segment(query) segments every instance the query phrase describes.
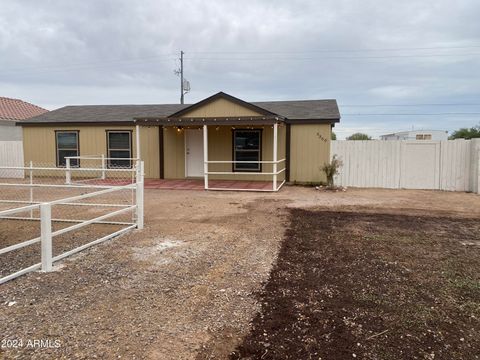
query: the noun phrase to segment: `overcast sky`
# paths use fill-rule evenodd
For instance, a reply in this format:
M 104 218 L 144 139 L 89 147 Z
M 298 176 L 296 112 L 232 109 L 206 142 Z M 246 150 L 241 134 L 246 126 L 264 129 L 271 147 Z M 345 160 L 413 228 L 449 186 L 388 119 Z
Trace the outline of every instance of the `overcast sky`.
M 480 0 L 394 0 L 230 1 L 92 0 L 74 1 L 0 0 L 0 96 L 19 98 L 50 109 L 70 104 L 135 104 L 179 102 L 179 80 L 173 71 L 178 65 L 179 50 L 185 50 L 185 75 L 191 84 L 191 91 L 186 97 L 186 103 L 195 102 L 220 91 L 251 101 L 336 98 L 343 118 L 335 130 L 341 139 L 358 130 L 374 136 L 398 130 L 429 128 L 450 130 L 473 126 L 480 122 Z

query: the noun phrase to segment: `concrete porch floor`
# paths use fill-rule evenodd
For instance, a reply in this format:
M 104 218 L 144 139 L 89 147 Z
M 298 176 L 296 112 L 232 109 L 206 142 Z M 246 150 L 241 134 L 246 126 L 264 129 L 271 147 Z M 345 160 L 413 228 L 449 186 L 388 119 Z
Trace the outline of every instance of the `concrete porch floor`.
M 144 184 L 145 188 L 150 189 L 160 189 L 183 190 L 204 190 L 204 179 L 145 179 Z M 250 181 L 228 180 L 209 180 L 209 188 L 231 189 L 252 190 L 252 191 L 259 190 L 272 190 L 273 182 L 263 181 Z

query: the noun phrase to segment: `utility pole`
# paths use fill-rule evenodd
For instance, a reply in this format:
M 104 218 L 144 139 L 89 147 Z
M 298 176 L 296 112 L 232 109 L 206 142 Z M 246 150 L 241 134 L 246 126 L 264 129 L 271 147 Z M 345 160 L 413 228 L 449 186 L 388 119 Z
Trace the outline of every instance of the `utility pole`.
M 190 90 L 190 83 L 184 77 L 184 73 L 183 60 L 184 52 L 180 50 L 180 68 L 174 70 L 175 75 L 176 75 L 180 77 L 180 88 L 181 92 L 180 101 L 181 104 L 184 104 L 184 95 L 188 93 Z
M 182 51 L 180 51 L 180 76 L 181 88 L 181 92 L 180 103 L 183 104 L 184 104 L 184 89 L 183 72 L 183 58 L 184 52 Z

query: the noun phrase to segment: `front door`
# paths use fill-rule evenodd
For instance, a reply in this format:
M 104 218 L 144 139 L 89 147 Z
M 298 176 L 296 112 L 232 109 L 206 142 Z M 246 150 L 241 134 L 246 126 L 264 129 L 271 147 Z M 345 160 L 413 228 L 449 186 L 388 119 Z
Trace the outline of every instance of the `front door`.
M 204 177 L 203 139 L 203 131 L 196 129 L 185 129 L 185 148 L 186 170 L 186 177 Z

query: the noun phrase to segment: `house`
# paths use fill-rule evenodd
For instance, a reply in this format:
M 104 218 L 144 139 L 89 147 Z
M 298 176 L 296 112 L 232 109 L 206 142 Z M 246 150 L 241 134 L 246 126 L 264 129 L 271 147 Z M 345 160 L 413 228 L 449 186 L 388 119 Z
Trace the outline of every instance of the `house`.
M 4 97 L 0 97 L 0 141 L 22 141 L 22 132 L 21 128 L 15 127 L 16 122 L 22 120 L 45 113 L 47 110 L 27 102 L 21 100 Z
M 73 156 L 106 154 L 108 167 L 131 166 L 130 159 L 140 157 L 145 163 L 145 178 L 150 179 L 204 179 L 206 188 L 212 189 L 208 181 L 238 180 L 243 181 L 262 181 L 274 184 L 267 188 L 277 190 L 286 181 L 305 183 L 318 182 L 326 180 L 320 168 L 330 157 L 331 128 L 341 119 L 336 100 L 317 100 L 250 102 L 220 92 L 194 104 L 67 106 L 38 116 L 21 123 L 23 130 L 25 160 L 41 163 L 50 163 L 60 167 L 66 165 L 66 157 Z
M 24 162 L 22 138 L 22 129 L 15 126 L 18 122 L 28 118 L 48 112 L 47 110 L 37 106 L 21 100 L 4 97 L 0 97 L 0 166 L 20 167 L 24 166 Z M 0 178 L 22 178 L 24 175 L 22 171 L 2 169 L 0 172 Z
M 410 131 L 406 131 L 389 134 L 381 135 L 380 138 L 382 140 L 448 140 L 448 132 L 443 130 L 412 130 Z

